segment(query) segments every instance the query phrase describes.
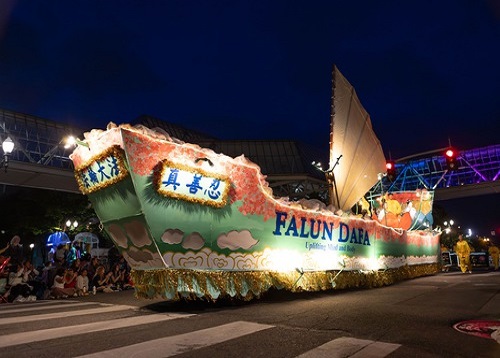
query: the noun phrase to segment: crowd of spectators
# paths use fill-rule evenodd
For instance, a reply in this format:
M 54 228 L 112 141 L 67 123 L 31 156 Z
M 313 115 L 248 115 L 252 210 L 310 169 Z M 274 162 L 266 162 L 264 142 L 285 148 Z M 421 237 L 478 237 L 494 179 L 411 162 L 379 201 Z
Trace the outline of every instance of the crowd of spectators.
M 60 245 L 50 250 L 47 260 L 43 267 L 35 268 L 29 259 L 24 258 L 23 251 L 19 236 L 15 235 L 5 248 L 0 249 L 0 302 L 20 302 L 47 299 L 57 299 L 81 296 L 86 296 L 99 292 L 110 293 L 134 287 L 130 278 L 130 268 L 122 255 L 112 255 L 106 258 L 92 257 L 90 253 L 82 250 L 76 242 L 66 245 Z

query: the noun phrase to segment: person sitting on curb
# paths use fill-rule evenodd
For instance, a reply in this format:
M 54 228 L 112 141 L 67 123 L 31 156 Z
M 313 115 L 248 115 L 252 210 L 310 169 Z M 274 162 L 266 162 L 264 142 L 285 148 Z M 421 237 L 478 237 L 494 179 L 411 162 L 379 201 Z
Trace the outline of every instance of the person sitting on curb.
M 70 296 L 75 296 L 76 292 L 74 288 L 65 288 L 65 269 L 61 267 L 57 269 L 50 295 L 54 298 L 66 298 Z
M 113 287 L 112 289 L 112 284 L 110 281 L 112 273 L 110 272 L 106 273 L 103 265 L 101 265 L 97 267 L 96 272 L 92 280 L 92 287 L 94 287 L 96 292 L 102 292 L 109 293 L 114 292 Z
M 77 277 L 76 282 L 76 291 L 79 296 L 86 296 L 90 293 L 88 292 L 89 286 L 88 272 L 85 268 L 80 271 L 80 273 Z

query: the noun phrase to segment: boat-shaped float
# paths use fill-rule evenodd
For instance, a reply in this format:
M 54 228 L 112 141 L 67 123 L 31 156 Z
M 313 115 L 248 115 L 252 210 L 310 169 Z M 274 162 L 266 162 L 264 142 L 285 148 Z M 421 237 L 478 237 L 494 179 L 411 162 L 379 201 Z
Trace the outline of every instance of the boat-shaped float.
M 232 158 L 220 153 L 172 138 L 165 132 L 140 126 L 109 124 L 106 130 L 92 130 L 86 134 L 71 156 L 80 190 L 88 196 L 103 226 L 131 267 L 137 298 L 163 297 L 167 299 L 192 298 L 215 300 L 224 297 L 251 299 L 273 288 L 295 291 L 311 291 L 357 287 L 376 287 L 405 279 L 437 272 L 439 233 L 428 230 L 412 230 L 390 226 L 380 214 L 386 207 L 380 205 L 377 216 L 347 214 L 349 208 L 358 201 L 377 180 L 385 164 L 380 148 L 363 148 L 364 154 L 355 149 L 347 149 L 357 138 L 351 137 L 353 132 L 367 132 L 375 146 L 380 147 L 367 116 L 352 88 L 334 67 L 334 99 L 332 103 L 332 136 L 331 165 L 326 174 L 334 189 L 330 194 L 337 199 L 328 206 L 316 200 L 291 201 L 287 198 L 276 198 L 258 166 L 243 156 Z M 346 110 L 361 116 L 363 122 L 348 130 L 347 122 L 353 120 L 351 114 L 341 120 Z M 341 146 L 335 146 L 335 126 L 342 122 L 344 140 Z M 421 196 L 416 192 L 402 197 L 418 200 Z M 346 100 L 350 101 L 350 108 L 343 105 Z M 353 105 L 360 107 L 353 111 Z

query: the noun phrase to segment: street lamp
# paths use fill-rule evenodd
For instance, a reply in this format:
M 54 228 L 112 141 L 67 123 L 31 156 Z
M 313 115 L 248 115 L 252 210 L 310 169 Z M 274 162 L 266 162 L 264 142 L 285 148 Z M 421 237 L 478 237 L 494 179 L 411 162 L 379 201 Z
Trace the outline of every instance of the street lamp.
M 66 138 L 62 140 L 65 142 L 64 148 L 67 149 L 71 147 L 78 146 L 76 145 L 84 146 L 88 148 L 89 146 L 87 143 L 74 136 L 71 135 Z
M 66 227 L 70 230 L 71 230 L 73 226 L 73 230 L 74 229 L 78 226 L 78 222 L 76 220 L 73 222 L 72 223 L 70 219 L 68 219 L 66 223 Z
M 2 143 L 2 147 L 4 154 L 3 153 L 3 158 L 0 162 L 0 168 L 4 167 L 5 168 L 5 172 L 7 172 L 8 162 L 9 156 L 12 152 L 14 148 L 14 143 L 10 137 L 7 137 Z
M 451 232 L 452 228 L 450 228 L 454 225 L 454 221 L 452 220 L 451 219 L 448 223 L 448 221 L 444 221 L 443 226 L 444 224 L 445 230 L 444 230 L 448 235 Z

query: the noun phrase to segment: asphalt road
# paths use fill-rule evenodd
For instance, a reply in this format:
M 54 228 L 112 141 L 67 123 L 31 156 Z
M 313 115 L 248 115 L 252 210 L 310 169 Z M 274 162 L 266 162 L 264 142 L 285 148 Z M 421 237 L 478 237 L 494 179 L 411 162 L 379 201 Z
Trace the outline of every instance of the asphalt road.
M 166 302 L 162 300 L 137 300 L 132 291 L 104 294 L 69 300 L 0 305 L 0 357 L 74 357 L 90 354 L 94 357 L 111 356 L 164 357 L 168 356 L 191 357 L 426 357 L 500 357 L 500 343 L 490 338 L 483 338 L 457 331 L 452 326 L 459 322 L 473 320 L 500 322 L 500 272 L 477 271 L 470 274 L 451 272 L 405 281 L 391 286 L 375 289 L 351 290 L 293 294 L 279 291 L 270 292 L 258 300 L 243 302 L 226 300 L 213 303 L 203 302 Z

